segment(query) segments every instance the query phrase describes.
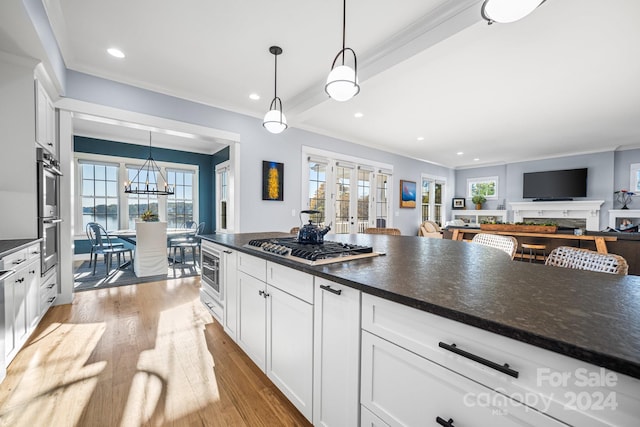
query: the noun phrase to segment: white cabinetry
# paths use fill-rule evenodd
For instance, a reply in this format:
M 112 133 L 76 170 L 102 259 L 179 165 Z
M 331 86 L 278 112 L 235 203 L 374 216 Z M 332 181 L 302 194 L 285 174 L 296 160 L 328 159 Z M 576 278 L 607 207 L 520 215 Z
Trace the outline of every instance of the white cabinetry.
M 364 294 L 362 298 L 362 373 L 361 404 L 389 425 L 423 425 L 437 416 L 447 421 L 452 418 L 456 425 L 558 425 L 556 419 L 570 425 L 635 425 L 640 416 L 640 382 L 636 379 L 527 344 L 386 300 Z
M 359 393 L 360 335 L 360 291 L 349 287 L 316 277 L 315 281 L 314 324 L 315 359 L 314 364 L 314 425 L 327 427 L 358 426 Z
M 0 52 L 0 112 L 0 127 L 2 134 L 0 141 L 0 148 L 4 155 L 0 157 L 0 198 L 2 205 L 0 212 L 0 236 L 4 239 L 21 239 L 37 236 L 36 150 L 34 124 L 34 70 L 36 63 L 31 60 L 11 56 Z
M 313 368 L 313 276 L 242 253 L 238 253 L 238 274 L 237 278 L 238 290 L 238 314 L 237 343 L 306 418 L 312 420 Z
M 35 113 L 36 118 L 35 125 L 35 141 L 57 158 L 57 153 L 55 117 L 55 110 L 52 101 L 40 81 L 35 79 L 35 92 L 36 96 L 35 105 L 36 106 Z
M 507 223 L 507 210 L 452 210 L 452 219 L 460 219 L 470 226 L 476 226 L 483 222 L 500 222 Z
M 39 298 L 40 276 L 40 259 L 39 244 L 34 244 L 25 249 L 20 250 L 4 257 L 3 264 L 5 269 L 15 270 L 15 274 L 5 281 L 4 297 L 5 305 L 5 364 L 9 364 L 26 341 L 29 335 L 37 324 L 40 318 L 40 303 Z
M 515 401 L 509 404 L 510 399 L 441 366 L 363 330 L 362 339 L 362 405 L 378 416 L 390 426 L 419 426 L 423 425 L 460 426 L 559 426 L 563 424 L 537 411 L 529 409 Z

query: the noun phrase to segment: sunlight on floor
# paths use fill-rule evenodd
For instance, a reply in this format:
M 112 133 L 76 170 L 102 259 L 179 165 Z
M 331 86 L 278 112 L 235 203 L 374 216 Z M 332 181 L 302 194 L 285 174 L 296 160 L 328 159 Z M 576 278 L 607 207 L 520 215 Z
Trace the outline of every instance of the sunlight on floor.
M 207 348 L 202 325 L 192 311 L 192 302 L 165 310 L 161 313 L 158 323 L 154 349 L 141 352 L 137 365 L 137 371 L 133 378 L 122 420 L 121 426 L 137 426 L 147 423 L 158 425 L 182 418 L 219 400 L 219 391 L 213 369 L 213 359 Z M 189 343 L 176 347 L 175 343 Z M 184 369 L 185 365 L 194 369 Z
M 0 425 L 29 425 L 33 426 L 56 425 L 74 425 L 80 417 L 86 404 L 90 399 L 100 376 L 108 363 L 102 361 L 87 363 L 92 353 L 105 331 L 105 323 L 81 324 L 63 324 L 55 323 L 34 339 L 40 341 L 39 346 L 26 346 L 19 356 L 28 361 L 28 367 L 18 384 L 11 384 L 11 378 L 7 378 L 3 384 L 10 396 L 6 398 L 0 413 Z M 68 395 L 73 395 L 75 405 L 68 405 L 65 412 L 61 413 L 58 403 L 69 398 Z M 55 400 L 49 397 L 52 393 L 58 396 Z M 43 352 L 43 344 L 49 351 Z M 73 346 L 68 343 L 78 343 Z M 84 400 L 77 397 L 84 396 Z

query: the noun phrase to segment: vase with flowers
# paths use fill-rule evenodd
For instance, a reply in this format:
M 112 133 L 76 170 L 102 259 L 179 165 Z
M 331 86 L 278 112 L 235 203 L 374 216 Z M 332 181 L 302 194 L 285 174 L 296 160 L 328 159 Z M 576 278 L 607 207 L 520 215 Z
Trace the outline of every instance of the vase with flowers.
M 622 189 L 614 192 L 614 195 L 618 203 L 622 204 L 621 210 L 622 209 L 629 209 L 628 206 L 630 204 L 635 193 L 627 190 Z

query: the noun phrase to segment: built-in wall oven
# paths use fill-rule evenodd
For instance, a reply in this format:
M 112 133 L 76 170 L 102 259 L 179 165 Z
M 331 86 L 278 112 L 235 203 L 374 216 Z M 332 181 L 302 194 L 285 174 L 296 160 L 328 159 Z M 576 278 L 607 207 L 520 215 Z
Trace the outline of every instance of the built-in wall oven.
M 222 318 L 224 309 L 224 286 L 222 285 L 224 278 L 224 253 L 213 244 L 205 240 L 202 240 L 201 247 L 201 301 L 218 320 L 222 322 Z
M 37 148 L 37 174 L 38 196 L 38 237 L 43 239 L 41 243 L 41 274 L 44 275 L 52 268 L 56 266 L 58 262 L 60 227 L 61 220 L 59 216 L 59 181 L 62 174 L 59 168 L 59 164 L 55 158 L 49 153 L 41 148 Z

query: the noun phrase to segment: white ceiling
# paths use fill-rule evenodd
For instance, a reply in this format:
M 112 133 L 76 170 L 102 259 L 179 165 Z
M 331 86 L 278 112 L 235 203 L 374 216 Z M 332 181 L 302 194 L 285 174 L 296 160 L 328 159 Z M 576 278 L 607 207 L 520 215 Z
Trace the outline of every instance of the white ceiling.
M 348 0 L 346 43 L 358 53 L 361 93 L 345 104 L 327 98 L 323 84 L 334 57 L 341 48 L 342 4 L 339 0 L 251 0 L 233 1 L 211 0 L 162 1 L 156 0 L 43 0 L 67 68 L 261 118 L 267 110 L 273 94 L 273 57 L 267 50 L 272 44 L 281 46 L 284 52 L 278 59 L 278 92 L 290 125 L 450 167 L 467 167 L 640 146 L 640 0 L 548 0 L 529 16 L 515 23 L 487 25 L 480 17 L 481 0 Z M 103 137 L 114 126 L 87 121 L 75 124 L 85 135 Z M 107 47 L 118 46 L 128 56 L 121 61 L 106 54 Z M 252 91 L 262 96 L 258 102 L 248 99 Z

